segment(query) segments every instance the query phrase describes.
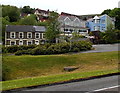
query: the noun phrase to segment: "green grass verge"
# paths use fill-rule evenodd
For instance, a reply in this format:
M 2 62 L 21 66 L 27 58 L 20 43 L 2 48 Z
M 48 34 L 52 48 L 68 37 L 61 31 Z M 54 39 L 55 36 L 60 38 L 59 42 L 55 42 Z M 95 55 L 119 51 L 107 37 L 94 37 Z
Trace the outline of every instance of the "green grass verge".
M 7 90 L 19 88 L 34 86 L 38 85 L 51 84 L 53 83 L 67 81 L 77 79 L 86 78 L 94 76 L 105 75 L 105 74 L 114 73 L 118 72 L 118 70 L 112 70 L 106 71 L 102 70 L 100 71 L 85 72 L 83 73 L 73 73 L 65 74 L 57 75 L 47 76 L 39 77 L 27 78 L 15 80 L 6 81 L 2 82 L 0 82 L 1 85 L 2 83 L 2 90 Z
M 7 80 L 11 80 L 25 78 L 29 77 L 42 76 L 58 74 L 63 74 L 67 72 L 63 71 L 63 68 L 69 66 L 79 66 L 79 69 L 75 70 L 74 73 L 75 71 L 80 72 L 85 72 L 99 70 L 106 70 L 113 69 L 117 68 L 118 62 L 118 53 L 116 50 L 115 52 L 111 52 L 97 53 L 90 53 L 72 54 L 54 55 L 45 55 L 33 56 L 29 55 L 17 56 L 13 56 L 15 55 L 9 56 L 3 55 L 2 70 L 3 68 L 3 79 Z
M 118 72 L 118 53 L 117 51 L 113 51 L 113 52 L 94 53 L 88 53 L 72 54 L 54 55 L 44 55 L 34 56 L 28 55 L 18 56 L 10 55 L 12 56 L 3 55 L 3 64 L 2 62 L 3 68 L 3 78 L 9 81 L 6 81 L 0 82 L 0 84 L 3 84 L 3 90 L 7 90 L 11 89 L 24 87 L 31 86 L 47 84 L 57 82 L 67 81 L 72 79 L 76 79 L 89 77 L 94 76 L 101 75 Z M 79 69 L 76 70 L 71 72 L 67 72 L 63 71 L 63 68 L 67 66 L 79 66 Z

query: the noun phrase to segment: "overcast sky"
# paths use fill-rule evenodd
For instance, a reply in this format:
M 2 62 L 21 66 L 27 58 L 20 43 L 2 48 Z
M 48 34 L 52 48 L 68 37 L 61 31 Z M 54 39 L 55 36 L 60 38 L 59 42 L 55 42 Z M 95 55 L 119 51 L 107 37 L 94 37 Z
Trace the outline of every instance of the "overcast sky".
M 118 3 L 120 0 L 0 0 L 0 4 L 9 5 L 13 5 L 18 7 L 29 6 L 32 8 L 37 8 L 45 10 L 49 10 L 48 9 L 52 11 L 53 10 L 57 10 L 58 13 L 63 12 L 74 14 L 79 15 L 94 14 L 99 14 L 106 9 L 112 9 L 118 7 Z

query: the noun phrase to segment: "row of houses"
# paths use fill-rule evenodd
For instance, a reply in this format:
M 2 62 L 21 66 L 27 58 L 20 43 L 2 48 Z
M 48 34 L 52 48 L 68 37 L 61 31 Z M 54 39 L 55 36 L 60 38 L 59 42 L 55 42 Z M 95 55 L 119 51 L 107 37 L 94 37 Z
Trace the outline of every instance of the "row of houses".
M 101 16 L 96 16 L 92 18 L 90 18 L 86 20 L 81 19 L 79 16 L 74 15 L 62 12 L 59 16 L 58 19 L 58 20 L 60 23 L 60 31 L 62 32 L 61 36 L 63 34 L 70 37 L 72 36 L 72 33 L 77 32 L 77 33 L 86 37 L 89 37 L 89 32 L 92 31 L 99 31 L 104 32 L 110 24 L 113 24 L 114 26 L 114 21 L 116 21 L 112 18 L 111 18 L 107 15 L 106 14 Z M 44 26 L 35 26 L 19 25 L 8 25 L 6 26 L 5 39 L 5 44 L 6 46 L 17 45 L 23 45 L 38 44 L 46 42 L 45 41 L 45 35 L 46 27 Z M 47 21 L 49 16 L 50 11 L 49 10 L 45 11 L 45 10 L 36 9 L 35 13 L 34 13 L 36 16 L 38 21 L 43 22 L 43 21 Z

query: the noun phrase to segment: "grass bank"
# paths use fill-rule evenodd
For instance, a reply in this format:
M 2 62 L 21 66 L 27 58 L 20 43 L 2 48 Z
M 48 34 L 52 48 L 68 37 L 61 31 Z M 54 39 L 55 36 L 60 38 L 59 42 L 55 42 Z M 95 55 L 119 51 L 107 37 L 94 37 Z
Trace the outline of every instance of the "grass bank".
M 17 56 L 12 55 L 10 56 L 3 56 L 3 79 L 8 80 L 10 81 L 4 81 L 3 84 L 3 90 L 16 88 L 30 86 L 45 84 L 57 82 L 70 80 L 72 79 L 83 78 L 92 76 L 101 75 L 105 74 L 118 72 L 118 52 L 116 51 L 112 52 L 94 53 L 88 53 L 74 54 L 52 55 L 47 55 L 33 56 L 29 55 Z M 76 70 L 71 72 L 67 72 L 63 70 L 64 67 L 68 67 L 66 66 L 79 66 L 79 69 Z M 58 74 L 59 72 L 59 76 Z
M 58 75 L 46 76 L 39 77 L 27 78 L 15 80 L 6 81 L 2 82 L 0 82 L 2 85 L 2 90 L 7 90 L 19 88 L 29 87 L 33 86 L 42 85 L 55 83 L 60 82 L 64 82 L 77 79 L 90 78 L 88 77 L 98 76 L 105 75 L 111 73 L 115 73 L 119 71 L 117 70 L 110 70 L 104 71 L 106 70 L 103 70 L 99 71 L 86 72 L 78 73 L 70 73 Z

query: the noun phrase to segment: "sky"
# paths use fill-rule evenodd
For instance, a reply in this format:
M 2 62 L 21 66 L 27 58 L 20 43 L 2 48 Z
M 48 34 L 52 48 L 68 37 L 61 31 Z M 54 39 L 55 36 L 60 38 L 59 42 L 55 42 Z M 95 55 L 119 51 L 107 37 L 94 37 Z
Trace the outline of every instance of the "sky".
M 113 9 L 118 7 L 118 3 L 120 0 L 0 0 L 0 4 L 7 5 L 13 5 L 18 7 L 29 6 L 32 8 L 38 8 L 43 10 L 47 10 L 49 9 L 51 11 L 57 11 L 59 13 L 64 12 L 77 15 L 81 15 L 94 14 L 99 14 L 103 12 L 104 10 L 109 9 Z

